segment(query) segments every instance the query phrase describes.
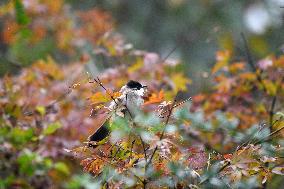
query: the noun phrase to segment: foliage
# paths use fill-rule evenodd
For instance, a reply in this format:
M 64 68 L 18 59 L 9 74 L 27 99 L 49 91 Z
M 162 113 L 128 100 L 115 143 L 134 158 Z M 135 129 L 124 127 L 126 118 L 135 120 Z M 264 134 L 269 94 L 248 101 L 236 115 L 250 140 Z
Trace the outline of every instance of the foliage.
M 276 113 L 283 105 L 283 58 L 270 57 L 260 61 L 255 65 L 247 51 L 249 60 L 240 62 L 230 62 L 231 53 L 227 51 L 221 51 L 217 53 L 217 61 L 212 70 L 212 75 L 215 79 L 215 85 L 208 94 L 201 94 L 193 97 L 193 106 L 186 106 L 182 108 L 174 102 L 162 102 L 162 93 L 150 95 L 149 101 L 144 102 L 144 111 L 134 117 L 126 118 L 117 117 L 109 125 L 112 132 L 108 141 L 99 144 L 98 148 L 93 149 L 86 146 L 73 149 L 71 152 L 82 159 L 81 163 L 85 171 L 92 173 L 101 187 L 126 187 L 149 188 L 178 187 L 183 188 L 190 187 L 201 188 L 213 187 L 232 188 L 246 187 L 253 188 L 263 186 L 276 175 L 283 175 L 283 150 L 281 136 L 283 136 L 283 120 L 282 113 Z M 145 108 L 150 104 L 156 104 L 155 108 Z M 251 67 L 253 71 L 246 68 L 246 64 Z M 167 115 L 162 116 L 164 111 L 168 111 Z
M 208 79 L 208 83 L 212 86 L 208 91 L 189 98 L 187 94 L 192 82 L 183 72 L 184 66 L 181 62 L 162 58 L 158 54 L 134 49 L 131 44 L 125 43 L 123 37 L 114 31 L 114 22 L 108 13 L 97 8 L 84 12 L 76 11 L 73 15 L 63 1 L 29 1 L 9 1 L 0 7 L 0 15 L 4 17 L 4 29 L 1 34 L 8 49 L 4 56 L 13 57 L 13 63 L 31 66 L 21 69 L 17 75 L 6 74 L 0 81 L 0 188 L 114 188 L 134 187 L 139 188 L 247 188 L 264 187 L 277 188 L 277 183 L 283 182 L 283 116 L 284 88 L 283 81 L 284 57 L 271 55 L 255 62 L 250 53 L 245 37 L 243 41 L 246 58 L 235 62 L 233 49 L 220 50 L 216 54 L 216 62 Z M 148 86 L 148 93 L 140 112 L 127 118 L 116 116 L 109 122 L 110 136 L 99 143 L 97 148 L 91 148 L 86 145 L 87 136 L 97 130 L 106 119 L 103 115 L 104 107 L 120 96 L 119 89 L 130 79 L 138 81 Z M 67 57 L 69 65 L 62 65 L 57 55 Z M 43 44 L 44 49 L 39 48 Z

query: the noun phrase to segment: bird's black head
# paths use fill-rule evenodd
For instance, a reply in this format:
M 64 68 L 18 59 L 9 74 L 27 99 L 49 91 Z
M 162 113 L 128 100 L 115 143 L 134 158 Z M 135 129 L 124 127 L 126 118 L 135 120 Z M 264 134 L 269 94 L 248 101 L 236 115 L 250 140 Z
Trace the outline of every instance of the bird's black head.
M 142 86 L 139 82 L 131 80 L 126 84 L 128 88 L 129 87 L 131 89 L 135 89 L 140 90 L 140 89 L 145 87 L 147 86 Z

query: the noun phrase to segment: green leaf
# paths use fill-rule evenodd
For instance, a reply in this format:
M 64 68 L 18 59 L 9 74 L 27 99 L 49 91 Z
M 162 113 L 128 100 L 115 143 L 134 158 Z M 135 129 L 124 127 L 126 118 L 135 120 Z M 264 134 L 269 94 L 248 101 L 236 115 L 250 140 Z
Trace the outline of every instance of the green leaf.
M 35 168 L 32 161 L 36 158 L 36 154 L 35 154 L 28 150 L 26 150 L 25 149 L 24 154 L 22 154 L 17 160 L 17 161 L 19 164 L 20 170 L 19 168 L 20 172 L 20 173 L 25 174 L 30 176 L 34 174 Z
M 54 168 L 58 171 L 66 175 L 69 175 L 70 173 L 70 171 L 68 167 L 65 163 L 61 162 L 57 162 L 56 164 L 55 162 Z
M 31 128 L 27 129 L 23 129 L 18 127 L 14 128 L 13 128 L 10 134 L 11 139 L 13 143 L 19 144 L 23 144 L 29 141 L 33 138 L 34 134 L 33 129 Z
M 14 6 L 16 14 L 16 20 L 18 24 L 22 25 L 26 25 L 30 22 L 30 18 L 27 16 L 25 11 L 24 8 L 23 4 L 21 0 L 14 0 Z
M 62 127 L 62 125 L 58 122 L 54 122 L 56 123 L 53 123 L 49 125 L 44 129 L 43 133 L 44 135 L 48 135 L 52 134 L 58 129 Z
M 1 189 L 4 188 L 11 188 L 11 186 L 15 179 L 15 176 L 13 175 L 9 175 L 9 176 L 5 178 L 4 176 L 4 179 L 0 179 L 0 187 Z

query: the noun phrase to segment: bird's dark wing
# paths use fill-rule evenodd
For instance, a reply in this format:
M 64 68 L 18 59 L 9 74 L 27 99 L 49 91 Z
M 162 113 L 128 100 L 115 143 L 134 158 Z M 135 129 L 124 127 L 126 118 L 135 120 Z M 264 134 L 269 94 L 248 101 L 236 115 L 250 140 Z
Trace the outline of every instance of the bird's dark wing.
M 102 140 L 106 138 L 108 135 L 110 131 L 109 130 L 106 125 L 103 125 L 103 126 L 99 128 L 96 132 L 89 136 L 89 141 L 93 141 L 97 142 Z
M 98 128 L 95 132 L 88 137 L 88 141 L 91 142 L 98 142 L 104 139 L 109 135 L 110 131 L 108 128 L 107 123 L 110 116 L 109 114 L 105 114 L 97 117 L 96 122 L 95 128 Z M 95 147 L 98 145 L 94 145 L 90 143 L 87 145 L 90 147 Z

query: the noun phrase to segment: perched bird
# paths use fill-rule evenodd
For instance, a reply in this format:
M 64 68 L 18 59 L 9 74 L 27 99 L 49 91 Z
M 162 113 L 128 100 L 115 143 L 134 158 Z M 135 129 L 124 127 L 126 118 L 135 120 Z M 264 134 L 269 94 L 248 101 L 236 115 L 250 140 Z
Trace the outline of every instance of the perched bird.
M 144 101 L 143 97 L 146 91 L 147 86 L 143 86 L 143 85 L 136 81 L 130 80 L 127 84 L 122 87 L 119 91 L 121 95 L 110 103 L 109 107 L 107 107 L 108 111 L 105 117 L 100 125 L 101 125 L 93 134 L 88 137 L 88 146 L 91 147 L 96 147 L 97 145 L 92 144 L 92 142 L 96 142 L 96 143 L 106 138 L 110 133 L 109 129 L 108 128 L 107 123 L 110 119 L 112 115 L 116 116 L 125 117 L 130 116 L 130 117 L 134 116 L 137 111 L 141 108 L 141 106 L 144 102 Z

